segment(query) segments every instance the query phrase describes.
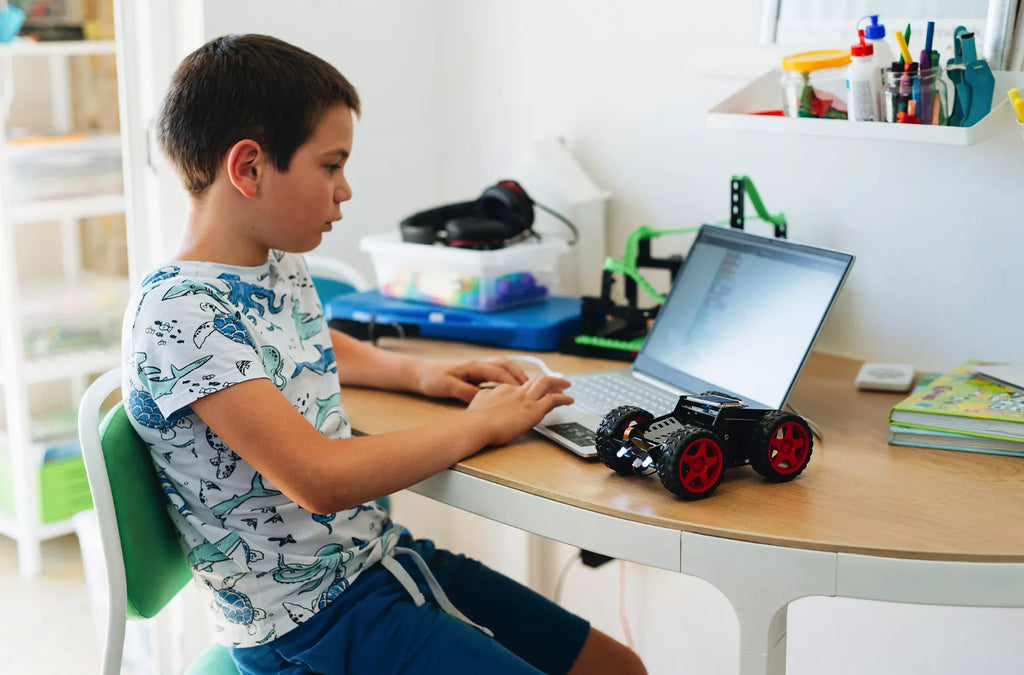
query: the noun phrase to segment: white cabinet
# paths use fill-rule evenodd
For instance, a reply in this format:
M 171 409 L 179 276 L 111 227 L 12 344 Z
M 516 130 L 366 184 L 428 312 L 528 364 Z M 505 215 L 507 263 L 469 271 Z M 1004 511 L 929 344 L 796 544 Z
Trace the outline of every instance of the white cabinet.
M 40 541 L 73 531 L 70 515 L 87 497 L 73 447 L 74 416 L 52 402 L 67 399 L 70 411 L 92 376 L 119 363 L 119 329 L 128 286 L 122 264 L 95 265 L 96 257 L 125 257 L 124 229 L 111 225 L 125 210 L 121 171 L 121 144 L 118 132 L 98 133 L 76 129 L 74 106 L 106 94 L 91 81 L 93 73 L 114 70 L 114 41 L 40 42 L 17 41 L 0 45 L 0 291 L 0 396 L 4 431 L 0 439 L 0 534 L 17 539 L 21 575 L 32 577 L 41 571 Z M 12 113 L 22 93 L 38 95 L 42 90 L 46 103 L 15 130 Z M 21 76 L 24 72 L 44 74 L 48 88 Z

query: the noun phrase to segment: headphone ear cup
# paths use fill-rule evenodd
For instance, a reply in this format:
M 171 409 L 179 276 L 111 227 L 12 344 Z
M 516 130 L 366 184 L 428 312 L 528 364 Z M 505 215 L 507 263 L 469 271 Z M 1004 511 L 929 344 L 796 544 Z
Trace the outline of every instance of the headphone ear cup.
M 439 234 L 446 230 L 447 223 L 455 219 L 470 217 L 476 213 L 478 207 L 475 201 L 468 201 L 443 206 L 423 211 L 412 215 L 400 222 L 400 229 L 402 240 L 408 243 L 433 244 L 441 241 Z
M 523 188 L 516 181 L 504 180 L 485 189 L 478 201 L 479 211 L 483 217 L 509 223 L 514 231 L 513 235 L 529 229 L 534 221 L 533 203 Z

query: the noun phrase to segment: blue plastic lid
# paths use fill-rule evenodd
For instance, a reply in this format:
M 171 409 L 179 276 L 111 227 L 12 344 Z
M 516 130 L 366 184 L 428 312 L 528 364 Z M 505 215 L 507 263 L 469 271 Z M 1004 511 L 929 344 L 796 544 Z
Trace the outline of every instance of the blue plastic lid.
M 870 15 L 871 24 L 864 27 L 864 34 L 866 39 L 871 40 L 883 39 L 886 34 L 884 25 L 878 23 L 878 15 Z

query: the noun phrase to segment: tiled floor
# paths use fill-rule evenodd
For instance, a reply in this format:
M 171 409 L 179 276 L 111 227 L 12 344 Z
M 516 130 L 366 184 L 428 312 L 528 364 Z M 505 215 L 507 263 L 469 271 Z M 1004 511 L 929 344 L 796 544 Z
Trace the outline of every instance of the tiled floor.
M 0 536 L 0 656 L 0 675 L 90 674 L 99 672 L 100 660 L 98 631 L 92 615 L 77 538 L 73 534 L 43 542 L 43 573 L 38 579 L 26 580 L 19 576 L 16 545 L 13 540 Z

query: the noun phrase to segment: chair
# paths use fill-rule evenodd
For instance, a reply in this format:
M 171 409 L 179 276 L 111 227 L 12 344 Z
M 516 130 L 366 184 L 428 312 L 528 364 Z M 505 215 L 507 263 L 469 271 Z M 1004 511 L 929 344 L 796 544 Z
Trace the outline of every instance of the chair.
M 306 254 L 305 258 L 307 266 L 320 299 L 324 303 L 337 296 L 345 293 L 366 291 L 371 288 L 365 277 L 352 266 L 337 259 L 325 256 Z
M 99 528 L 99 536 L 107 588 L 107 610 L 101 673 L 105 675 L 115 675 L 120 672 L 127 619 L 152 618 L 179 592 L 191 576 L 177 533 L 165 509 L 163 495 L 145 445 L 132 428 L 122 403 L 118 403 L 100 423 L 100 407 L 110 394 L 120 389 L 120 368 L 101 375 L 85 392 L 79 408 L 79 435 Z M 238 675 L 228 650 L 219 644 L 205 649 L 186 671 L 190 675 Z

